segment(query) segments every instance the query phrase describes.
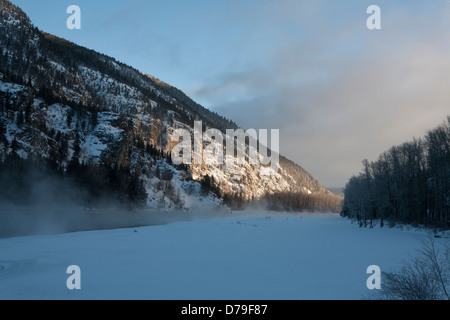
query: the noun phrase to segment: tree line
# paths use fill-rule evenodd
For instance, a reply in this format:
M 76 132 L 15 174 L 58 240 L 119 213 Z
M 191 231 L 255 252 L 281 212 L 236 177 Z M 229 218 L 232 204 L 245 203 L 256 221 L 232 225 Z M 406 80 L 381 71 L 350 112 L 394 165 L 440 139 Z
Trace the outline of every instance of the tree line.
M 95 207 L 112 206 L 130 208 L 142 207 L 146 205 L 147 195 L 143 182 L 137 172 L 131 172 L 130 168 L 115 168 L 102 163 L 98 165 L 93 165 L 71 161 L 66 170 L 58 166 L 51 159 L 47 159 L 31 154 L 27 159 L 23 159 L 13 152 L 0 158 L 0 203 L 14 205 L 21 207 L 32 207 L 39 204 L 69 206 Z
M 259 198 L 254 197 L 250 198 L 246 197 L 243 192 L 225 193 L 219 188 L 212 177 L 205 175 L 201 181 L 201 187 L 204 194 L 212 193 L 223 200 L 224 204 L 234 210 L 243 210 L 247 208 L 258 208 L 262 207 L 268 210 L 282 212 L 333 212 L 337 213 L 341 211 L 342 197 L 331 193 L 327 194 L 308 194 L 303 192 L 291 191 L 287 191 L 272 193 L 268 193 Z
M 268 210 L 275 211 L 298 212 L 306 211 L 307 212 L 331 212 L 338 213 L 340 210 L 342 201 L 342 197 L 334 194 L 310 194 L 299 192 L 280 192 L 272 194 L 267 194 L 259 200 L 254 203 L 265 205 Z
M 446 121 L 434 129 L 429 131 L 423 139 L 414 139 L 401 145 L 393 147 L 380 155 L 377 161 L 371 162 L 364 160 L 362 172 L 348 181 L 344 191 L 345 197 L 341 215 L 355 219 L 364 227 L 373 227 L 376 220 L 382 227 L 387 219 L 392 223 L 399 222 L 417 224 L 434 225 L 446 228 L 450 222 L 450 115 Z

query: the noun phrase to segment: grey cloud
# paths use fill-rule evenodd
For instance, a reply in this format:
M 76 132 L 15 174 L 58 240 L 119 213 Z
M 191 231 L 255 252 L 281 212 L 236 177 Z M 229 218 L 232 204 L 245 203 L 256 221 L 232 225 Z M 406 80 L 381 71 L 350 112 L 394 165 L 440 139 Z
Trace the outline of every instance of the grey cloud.
M 205 101 L 218 112 L 237 121 L 242 127 L 267 128 L 281 128 L 281 152 L 300 164 L 327 186 L 342 186 L 352 174 L 358 173 L 363 158 L 375 160 L 377 156 L 391 146 L 424 134 L 443 120 L 449 112 L 450 94 L 450 67 L 448 42 L 450 34 L 448 11 L 444 10 L 439 15 L 425 18 L 416 18 L 393 11 L 386 15 L 392 19 L 398 14 L 396 20 L 385 23 L 391 26 L 391 30 L 383 30 L 377 33 L 355 28 L 353 24 L 347 22 L 342 29 L 332 32 L 325 27 L 297 42 L 283 43 L 278 50 L 271 53 L 265 67 L 253 69 L 245 72 L 225 74 L 214 82 L 190 93 L 200 101 Z M 410 32 L 406 27 L 416 21 L 422 29 Z

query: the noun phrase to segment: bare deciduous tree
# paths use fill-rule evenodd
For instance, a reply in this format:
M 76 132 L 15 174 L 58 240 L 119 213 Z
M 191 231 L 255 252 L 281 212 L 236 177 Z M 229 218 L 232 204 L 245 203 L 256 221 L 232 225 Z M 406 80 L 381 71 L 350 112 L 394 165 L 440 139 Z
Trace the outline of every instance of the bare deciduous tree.
M 403 266 L 399 272 L 384 272 L 382 290 L 380 294 L 380 299 L 399 300 L 450 300 L 449 294 L 450 280 L 450 246 L 448 242 L 440 244 L 436 243 L 435 239 L 431 237 L 423 243 L 422 249 L 418 250 L 418 255 L 405 262 Z
M 346 186 L 342 215 L 358 220 L 359 224 L 367 227 L 369 219 L 371 227 L 374 219 L 380 220 L 380 226 L 384 225 L 384 220 L 395 221 L 417 224 L 437 225 L 442 228 L 447 228 L 450 223 L 450 162 L 450 115 L 446 122 L 428 132 L 424 139 L 416 139 L 391 148 L 379 156 L 376 162 L 363 161 L 363 169 L 360 174 L 351 178 Z

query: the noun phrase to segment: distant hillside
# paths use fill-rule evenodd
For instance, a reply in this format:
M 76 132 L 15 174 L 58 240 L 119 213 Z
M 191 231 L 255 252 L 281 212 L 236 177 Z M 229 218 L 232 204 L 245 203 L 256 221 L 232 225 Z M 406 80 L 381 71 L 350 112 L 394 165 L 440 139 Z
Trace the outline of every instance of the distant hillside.
M 191 207 L 206 194 L 201 192 L 202 181 L 208 176 L 210 186 L 219 190 L 217 196 L 237 196 L 245 199 L 258 198 L 268 193 L 289 192 L 302 192 L 308 194 L 329 194 L 328 190 L 302 168 L 288 159 L 281 157 L 279 171 L 250 165 L 222 166 L 206 165 L 174 166 L 169 156 L 174 144 L 169 138 L 173 131 L 181 128 L 189 130 L 193 134 L 194 121 L 201 120 L 205 128 L 216 128 L 222 131 L 239 128 L 234 122 L 206 109 L 192 100 L 179 90 L 153 77 L 143 73 L 114 59 L 39 30 L 34 27 L 24 12 L 6 0 L 0 0 L 0 99 L 1 159 L 16 157 L 21 161 L 32 159 L 43 159 L 62 175 L 71 174 L 81 179 L 83 185 L 94 183 L 87 177 L 80 178 L 86 171 L 106 176 L 98 180 L 91 189 L 108 189 L 115 185 L 110 192 L 120 197 L 136 198 L 147 206 L 160 208 Z M 217 200 L 211 200 L 214 205 L 221 202 Z

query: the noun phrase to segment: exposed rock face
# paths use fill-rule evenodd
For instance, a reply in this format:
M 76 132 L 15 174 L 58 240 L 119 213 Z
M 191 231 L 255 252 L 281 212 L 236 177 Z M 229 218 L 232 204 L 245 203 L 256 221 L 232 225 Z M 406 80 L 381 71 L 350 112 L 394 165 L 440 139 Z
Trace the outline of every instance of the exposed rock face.
M 199 181 L 208 174 L 223 194 L 234 194 L 239 193 L 248 198 L 279 191 L 299 191 L 307 193 L 326 193 L 330 192 L 298 165 L 281 156 L 279 170 L 247 164 L 241 165 L 209 165 L 173 166 L 169 158 L 153 158 L 152 153 L 157 152 L 161 155 L 169 155 L 176 142 L 170 141 L 170 136 L 175 129 L 187 129 L 193 134 L 194 120 L 202 121 L 205 128 L 216 128 L 224 132 L 228 129 L 238 129 L 236 124 L 200 106 L 176 88 L 106 56 L 43 32 L 34 27 L 24 12 L 6 0 L 0 0 L 0 121 L 5 129 L 9 147 L 0 145 L 2 157 L 13 152 L 23 158 L 35 156 L 53 160 L 64 169 L 76 155 L 80 162 L 95 165 L 100 163 L 119 168 L 130 168 L 130 174 L 136 172 L 145 180 L 149 198 L 148 205 L 173 206 L 174 200 L 161 194 L 158 185 L 170 177 L 175 189 L 181 190 L 186 206 L 191 195 L 199 196 Z

